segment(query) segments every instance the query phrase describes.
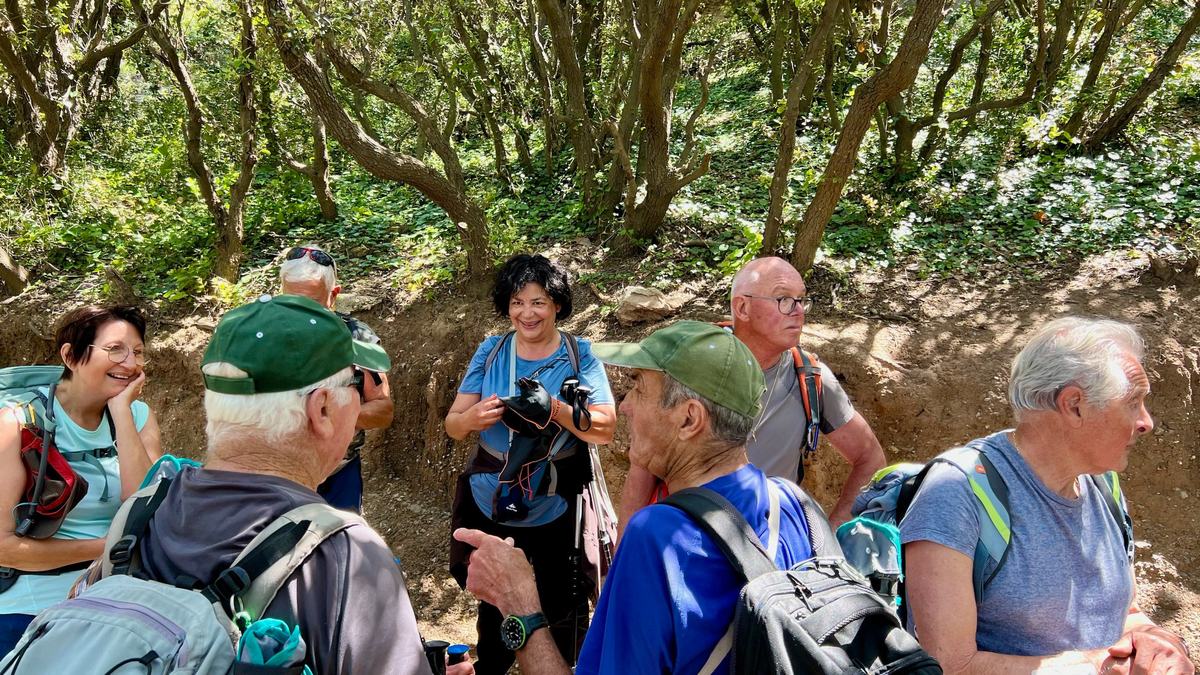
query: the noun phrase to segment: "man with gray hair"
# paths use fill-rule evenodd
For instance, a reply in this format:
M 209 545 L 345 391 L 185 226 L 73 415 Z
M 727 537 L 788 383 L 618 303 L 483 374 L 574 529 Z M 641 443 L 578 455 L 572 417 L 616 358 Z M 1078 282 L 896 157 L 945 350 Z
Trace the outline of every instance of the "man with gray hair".
M 836 526 L 849 519 L 851 507 L 860 489 L 885 463 L 885 454 L 870 425 L 856 409 L 832 371 L 811 354 L 800 350 L 798 343 L 812 302 L 800 273 L 787 261 L 776 257 L 758 258 L 744 266 L 733 279 L 730 301 L 733 333 L 749 348 L 763 372 L 766 384 L 761 409 L 747 444 L 748 460 L 768 475 L 782 477 L 800 484 L 804 477 L 804 460 L 817 450 L 817 438 L 823 434 L 849 465 L 849 472 L 829 519 Z M 622 523 L 650 500 L 658 487 L 645 469 L 632 463 L 621 499 Z
M 1155 624 L 1137 607 L 1131 529 L 1116 473 L 1126 467 L 1131 446 L 1155 426 L 1144 404 L 1151 385 L 1143 367 L 1144 341 L 1131 326 L 1110 320 L 1067 317 L 1038 328 L 1012 364 L 1009 394 L 1017 426 L 969 443 L 979 454 L 973 473 L 943 461 L 931 466 L 901 524 L 910 615 L 922 645 L 940 661 L 947 673 L 1041 672 L 1051 670 L 1078 673 L 1194 673 L 1182 639 Z M 985 531 L 1006 535 L 1007 549 L 998 561 L 979 556 Z M 981 492 L 997 493 L 1007 492 L 1009 522 L 1002 523 L 995 509 L 981 508 Z M 976 587 L 976 565 L 985 565 L 982 588 Z
M 315 489 L 341 461 L 359 413 L 363 371 L 384 372 L 391 364 L 379 346 L 354 341 L 342 321 L 317 303 L 299 296 L 266 296 L 226 314 L 216 328 L 202 361 L 208 446 L 203 468 L 187 467 L 173 479 L 138 543 L 141 573 L 148 579 L 195 587 L 211 583 L 266 526 L 298 506 L 323 503 Z M 261 614 L 297 627 L 307 647 L 303 662 L 315 673 L 397 673 L 426 675 L 430 672 L 402 574 L 385 542 L 356 515 L 344 514 L 343 526 L 318 544 L 279 590 Z M 471 669 L 450 671 L 464 675 Z
M 716 492 L 744 517 L 782 570 L 813 556 L 808 521 L 798 495 L 748 462 L 745 445 L 758 414 L 764 385 L 761 370 L 751 351 L 731 334 L 711 324 L 683 321 L 659 330 L 637 344 L 593 343 L 592 352 L 607 364 L 632 368 L 633 386 L 619 407 L 630 429 L 630 458 L 666 483 L 672 493 L 699 485 Z M 730 625 L 744 580 L 726 559 L 715 539 L 682 511 L 662 503 L 639 510 L 628 524 L 604 586 L 574 673 L 730 673 L 729 642 L 722 640 Z M 459 529 L 453 536 L 477 549 L 471 554 L 466 589 L 506 613 L 501 635 L 516 653 L 523 674 L 570 673 L 543 622 L 533 571 L 521 551 L 509 542 L 476 530 Z M 778 519 L 778 531 L 768 527 L 772 511 Z
M 356 432 L 347 449 L 341 464 L 329 478 L 319 486 L 318 491 L 331 505 L 361 514 L 362 506 L 363 483 L 360 451 L 365 443 L 365 430 L 386 428 L 392 423 L 394 408 L 386 373 L 370 373 L 364 385 L 365 396 L 356 425 Z M 281 294 L 306 296 L 334 313 L 343 320 L 355 340 L 379 346 L 381 340 L 368 325 L 346 313 L 336 311 L 336 300 L 342 289 L 337 282 L 335 261 L 328 253 L 312 244 L 290 248 L 280 268 Z

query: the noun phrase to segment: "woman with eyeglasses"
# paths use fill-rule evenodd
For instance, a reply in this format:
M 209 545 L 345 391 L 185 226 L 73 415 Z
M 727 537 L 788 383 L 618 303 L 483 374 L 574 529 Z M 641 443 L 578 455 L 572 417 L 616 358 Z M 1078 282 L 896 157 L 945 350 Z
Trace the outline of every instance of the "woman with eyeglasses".
M 503 538 L 510 537 L 529 556 L 535 572 L 545 617 L 502 617 L 495 607 L 482 602 L 479 607 L 476 673 L 483 675 L 507 672 L 523 640 L 513 640 L 547 625 L 566 662 L 574 664 L 588 623 L 588 598 L 592 589 L 584 575 L 576 542 L 580 497 L 592 473 L 587 443 L 606 444 L 612 440 L 616 416 L 613 396 L 602 364 L 592 356 L 589 342 L 559 331 L 558 323 L 571 315 L 572 299 L 566 269 L 540 255 L 516 255 L 498 271 L 492 297 L 495 312 L 511 324 L 511 331 L 486 338 L 473 355 L 445 422 L 448 435 L 459 441 L 477 432 L 477 446 L 458 482 L 452 515 L 452 531 L 459 527 L 476 528 Z M 470 547 L 451 540 L 450 571 L 462 586 L 465 582 Z M 569 378 L 577 376 L 586 396 L 573 396 Z M 577 345 L 578 374 L 571 354 L 572 344 Z M 539 461 L 552 454 L 554 461 Z
M 148 406 L 139 399 L 145 383 L 145 317 L 138 308 L 126 306 L 86 306 L 67 313 L 57 324 L 56 346 L 64 367 L 59 382 L 34 389 L 46 401 L 54 420 L 54 444 L 73 471 L 87 482 L 87 491 L 49 538 L 18 537 L 17 528 L 28 475 L 21 458 L 22 424 L 28 422 L 26 409 L 0 406 L 0 588 L 8 587 L 0 593 L 0 656 L 10 651 L 36 613 L 66 598 L 69 588 L 85 567 L 102 552 L 108 527 L 123 499 L 136 491 L 160 452 L 159 426 Z

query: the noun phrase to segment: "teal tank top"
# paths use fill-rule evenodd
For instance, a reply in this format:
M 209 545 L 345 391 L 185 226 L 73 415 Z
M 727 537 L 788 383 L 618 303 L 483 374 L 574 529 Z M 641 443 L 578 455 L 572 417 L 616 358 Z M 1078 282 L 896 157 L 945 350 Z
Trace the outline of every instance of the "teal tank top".
M 121 503 L 121 487 L 118 456 L 69 462 L 73 469 L 88 482 L 88 493 L 69 514 L 53 538 L 75 540 L 102 538 L 106 536 L 108 528 Z M 24 614 L 35 615 L 43 609 L 64 599 L 81 571 L 72 571 L 57 575 L 22 575 L 8 591 L 0 594 L 0 614 Z M 64 453 L 111 447 L 114 443 L 107 420 L 103 419 L 95 430 L 84 429 L 72 421 L 56 399 L 53 403 L 56 422 L 55 446 Z M 143 401 L 133 402 L 131 408 L 137 430 L 142 431 L 149 417 L 150 409 Z M 43 394 L 48 395 L 48 388 L 43 388 Z

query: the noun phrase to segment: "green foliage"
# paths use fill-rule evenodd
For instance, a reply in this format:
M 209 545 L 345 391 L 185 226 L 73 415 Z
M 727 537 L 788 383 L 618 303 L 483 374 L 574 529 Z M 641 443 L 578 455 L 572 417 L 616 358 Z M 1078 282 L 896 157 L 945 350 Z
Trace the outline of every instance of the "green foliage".
M 274 283 L 272 265 L 281 249 L 303 242 L 321 243 L 337 257 L 343 283 L 369 278 L 410 292 L 460 280 L 467 265 L 457 230 L 443 211 L 412 188 L 376 179 L 333 144 L 333 184 L 340 216 L 323 221 L 308 178 L 290 170 L 260 132 L 260 161 L 245 220 L 246 259 L 241 283 L 211 288 L 215 234 L 186 160 L 183 101 L 169 75 L 143 44 L 125 54 L 118 84 L 70 146 L 70 175 L 64 182 L 34 174 L 26 148 L 0 139 L 0 240 L 46 283 L 90 289 L 110 265 L 149 297 L 181 302 L 210 291 L 223 304 L 233 304 Z M 1055 95 L 1040 108 L 1030 105 L 981 115 L 972 127 L 942 121 L 944 140 L 930 160 L 897 179 L 890 147 L 881 150 L 876 126 L 863 141 L 858 165 L 826 230 L 822 254 L 871 264 L 906 267 L 921 275 L 1046 274 L 1088 254 L 1120 247 L 1200 247 L 1200 140 L 1200 56 L 1193 47 L 1120 144 L 1092 158 L 1074 154 L 1079 144 L 1060 130 L 1086 68 L 1085 50 L 1065 70 Z M 472 96 L 500 96 L 478 70 L 452 21 L 450 4 L 331 3 L 320 27 L 298 17 L 298 38 L 329 31 L 378 78 L 413 95 L 440 121 L 454 104 L 459 114 L 450 134 L 472 197 L 486 212 L 495 258 L 586 238 L 608 250 L 622 229 L 621 213 L 595 215 L 576 189 L 565 121 L 556 127 L 558 149 L 548 176 L 544 168 L 542 114 L 531 84 L 522 111 L 496 106 L 509 155 L 511 181 L 498 180 L 492 143 Z M 683 151 L 683 129 L 701 97 L 697 70 L 715 51 L 708 103 L 695 128 L 695 146 L 711 155 L 710 171 L 682 190 L 670 206 L 666 228 L 615 275 L 601 269 L 585 278 L 605 290 L 636 281 L 668 289 L 684 281 L 724 278 L 760 252 L 783 101 L 772 100 L 763 57 L 748 32 L 771 36 L 760 4 L 738 0 L 727 14 L 706 14 L 688 37 L 671 117 L 672 165 Z M 232 83 L 251 64 L 235 55 L 237 23 L 233 2 L 185 2 L 174 19 L 205 111 L 205 156 L 223 192 L 236 175 L 238 113 Z M 877 70 L 867 40 L 879 17 L 854 13 L 853 37 L 844 25 L 835 30 L 829 102 L 818 84 L 809 113 L 800 120 L 784 215 L 784 248 L 818 184 L 838 134 L 827 119 L 844 116 L 856 86 Z M 1175 3 L 1149 3 L 1114 43 L 1113 53 L 1090 99 L 1095 109 L 1120 102 L 1134 89 L 1178 31 L 1187 12 Z M 311 143 L 307 99 L 282 67 L 269 36 L 261 30 L 257 74 L 274 110 L 274 129 L 283 145 L 304 162 Z M 1000 99 L 1023 90 L 1034 34 L 1032 19 L 1013 12 L 996 21 L 986 96 Z M 487 62 L 509 69 L 514 82 L 532 78 L 527 34 L 504 6 L 481 5 L 478 23 L 464 27 L 482 41 Z M 441 169 L 441 159 L 421 149 L 414 123 L 396 107 L 355 92 L 336 79 L 335 91 L 384 144 Z M 906 116 L 926 115 L 938 74 L 982 3 L 958 5 L 935 38 L 917 83 L 904 98 Z M 599 118 L 619 119 L 619 109 L 609 110 L 614 78 L 624 71 L 624 37 L 613 14 L 599 30 L 600 74 L 586 82 Z M 969 103 L 979 46 L 973 45 L 946 92 L 946 111 Z M 802 31 L 820 14 L 821 1 L 795 2 Z M 516 125 L 528 132 L 532 167 L 516 161 Z M 1087 45 L 1102 16 L 1093 9 L 1078 44 Z M 885 53 L 893 54 L 906 8 L 899 9 Z M 0 124 L 16 118 L 0 105 Z

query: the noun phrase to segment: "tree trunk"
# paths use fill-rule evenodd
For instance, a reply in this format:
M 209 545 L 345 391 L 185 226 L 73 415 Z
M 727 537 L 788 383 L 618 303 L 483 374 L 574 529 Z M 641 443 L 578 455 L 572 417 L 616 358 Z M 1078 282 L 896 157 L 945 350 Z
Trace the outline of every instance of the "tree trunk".
M 1200 27 L 1200 2 L 1196 2 L 1191 14 L 1169 47 L 1131 97 L 1115 112 L 1097 126 L 1085 144 L 1086 150 L 1095 151 L 1120 134 L 1142 108 L 1147 100 L 1162 84 L 1175 65 L 1191 39 Z
M 710 156 L 694 157 L 686 146 L 680 167 L 671 167 L 669 142 L 671 135 L 670 102 L 675 78 L 680 69 L 679 62 L 683 38 L 693 23 L 700 2 L 692 0 L 681 10 L 682 0 L 666 0 L 655 7 L 645 7 L 642 24 L 647 35 L 641 62 L 639 97 L 643 131 L 638 159 L 638 176 L 645 180 L 645 195 L 626 216 L 626 246 L 634 241 L 653 238 L 662 226 L 671 201 L 680 190 L 708 171 Z
M 917 0 L 913 13 L 894 59 L 881 70 L 858 86 L 822 180 L 799 225 L 791 260 L 798 270 L 805 272 L 811 268 L 826 227 L 842 194 L 845 184 L 855 165 L 860 144 L 871 123 L 875 109 L 911 86 L 927 54 L 931 37 L 943 18 L 944 0 Z
M 278 50 L 286 68 L 308 96 L 312 109 L 323 119 L 329 133 L 366 171 L 379 178 L 412 186 L 442 208 L 456 225 L 466 253 L 470 277 L 474 281 L 484 281 L 490 272 L 492 255 L 489 247 L 486 216 L 480 207 L 442 174 L 410 156 L 390 150 L 368 135 L 360 125 L 350 118 L 333 91 L 327 73 L 320 70 L 292 24 L 282 0 L 264 0 L 265 15 Z
M 1129 0 L 1113 0 L 1105 13 L 1103 30 L 1092 49 L 1092 55 L 1087 73 L 1078 93 L 1075 98 L 1074 111 L 1063 127 L 1068 134 L 1075 136 L 1083 126 L 1085 115 L 1094 102 L 1095 94 L 1094 88 L 1110 50 L 1112 42 Z
M 1048 106 L 1058 79 L 1061 67 L 1063 63 L 1070 31 L 1074 18 L 1075 0 L 1061 0 L 1055 16 L 1054 35 L 1049 47 L 1042 73 L 1043 77 L 1038 86 L 1036 97 L 1039 107 L 1044 110 Z
M 936 126 L 943 112 L 946 95 L 950 82 L 958 72 L 962 64 L 966 50 L 983 32 L 995 15 L 1005 4 L 1007 0 L 991 0 L 968 29 L 954 44 L 946 68 L 939 77 L 935 87 L 930 114 L 898 127 L 896 148 L 897 164 L 906 167 L 911 165 L 912 146 L 916 135 L 920 130 L 932 126 L 921 151 L 921 158 L 929 157 L 941 134 L 941 126 Z
M 29 279 L 29 272 L 22 266 L 14 260 L 9 252 L 4 246 L 0 244 L 0 291 L 6 291 L 5 295 L 15 295 L 20 293 L 27 287 Z
M 810 84 L 815 79 L 814 73 L 817 63 L 821 60 L 836 21 L 841 0 L 825 0 L 819 20 L 809 38 L 805 52 L 789 85 L 784 113 L 781 119 L 779 148 L 769 192 L 769 206 L 764 228 L 763 242 L 760 255 L 774 255 L 777 247 L 784 205 L 788 198 L 788 180 L 794 156 L 797 120 L 801 114 L 806 114 L 811 104 L 811 96 L 804 96 L 803 92 L 811 92 Z
M 330 166 L 325 125 L 318 115 L 312 113 L 313 160 L 311 166 L 310 180 L 320 207 L 323 219 L 329 222 L 337 221 L 338 215 L 338 207 L 330 185 Z
M 784 54 L 789 36 L 787 16 L 788 16 L 787 7 L 791 0 L 786 0 L 778 3 L 773 7 L 772 44 L 770 55 L 769 86 L 770 86 L 773 103 L 783 98 L 784 64 Z
M 580 64 L 576 54 L 573 33 L 569 19 L 560 0 L 537 0 L 537 5 L 547 21 L 551 34 L 553 49 L 558 59 L 562 78 L 565 82 L 568 119 L 568 132 L 575 155 L 575 166 L 581 197 L 586 204 L 592 199 L 594 188 L 594 165 L 593 146 L 595 137 L 588 111 L 585 82 Z

